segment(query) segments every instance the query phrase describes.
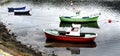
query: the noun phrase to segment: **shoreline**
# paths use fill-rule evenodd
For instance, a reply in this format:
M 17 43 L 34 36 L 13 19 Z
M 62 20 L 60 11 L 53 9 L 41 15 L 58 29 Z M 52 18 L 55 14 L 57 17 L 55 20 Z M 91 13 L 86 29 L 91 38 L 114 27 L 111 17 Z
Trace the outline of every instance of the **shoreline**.
M 10 2 L 10 0 L 0 0 L 0 5 L 3 5 L 5 3 Z
M 1 49 L 6 52 L 9 53 L 14 56 L 42 56 L 41 53 L 42 52 L 36 52 L 33 50 L 31 50 L 33 49 L 29 47 L 29 49 L 26 45 L 22 45 L 21 42 L 17 41 L 15 37 L 18 37 L 13 34 L 15 33 L 9 34 L 10 30 L 7 29 L 5 25 L 1 22 L 0 23 L 0 49 Z M 12 51 L 11 52 L 11 50 L 12 50 Z

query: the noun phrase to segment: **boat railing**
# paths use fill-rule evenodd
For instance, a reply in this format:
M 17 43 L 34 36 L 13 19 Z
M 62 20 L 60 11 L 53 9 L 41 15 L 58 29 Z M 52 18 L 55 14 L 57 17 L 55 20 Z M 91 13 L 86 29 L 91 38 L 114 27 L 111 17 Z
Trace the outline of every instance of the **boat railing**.
M 64 16 L 64 18 L 72 18 L 69 16 Z
M 100 13 L 97 13 L 90 15 L 90 17 L 100 16 L 102 14 Z
M 84 16 L 86 17 L 81 17 L 84 19 L 91 18 L 88 16 Z

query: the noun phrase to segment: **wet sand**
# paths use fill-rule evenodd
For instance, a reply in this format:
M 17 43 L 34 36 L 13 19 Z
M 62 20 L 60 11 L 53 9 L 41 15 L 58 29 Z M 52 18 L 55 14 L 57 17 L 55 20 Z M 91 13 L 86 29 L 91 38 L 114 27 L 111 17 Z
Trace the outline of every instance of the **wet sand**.
M 23 45 L 18 41 L 17 41 L 15 37 L 16 37 L 13 32 L 11 35 L 9 32 L 10 30 L 6 28 L 6 26 L 2 23 L 0 23 L 0 49 L 14 56 L 34 56 L 38 55 L 41 56 L 40 53 L 36 53 L 33 49 L 32 51 L 32 48 L 28 48 L 24 45 Z

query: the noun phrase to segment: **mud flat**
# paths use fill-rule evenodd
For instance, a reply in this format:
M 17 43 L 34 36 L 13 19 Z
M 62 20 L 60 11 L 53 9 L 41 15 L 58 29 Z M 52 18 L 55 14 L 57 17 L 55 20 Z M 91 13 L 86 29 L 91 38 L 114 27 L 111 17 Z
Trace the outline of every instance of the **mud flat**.
M 0 0 L 0 5 L 2 5 L 2 4 L 10 2 L 10 0 Z
M 0 22 L 0 49 L 14 56 L 41 56 L 41 52 L 35 52 L 33 49 L 29 47 L 29 48 L 25 46 L 27 45 L 22 45 L 21 42 L 18 42 L 15 37 L 18 37 L 13 34 L 15 33 L 10 33 L 12 34 L 8 33 L 11 31 L 9 30 L 8 30 L 4 24 Z

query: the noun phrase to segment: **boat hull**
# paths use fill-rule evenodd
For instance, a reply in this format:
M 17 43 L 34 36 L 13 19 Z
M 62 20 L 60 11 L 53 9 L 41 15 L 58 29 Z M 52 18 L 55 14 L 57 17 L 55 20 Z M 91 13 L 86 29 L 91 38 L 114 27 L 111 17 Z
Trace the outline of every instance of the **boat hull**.
M 77 23 L 82 22 L 80 23 L 85 22 L 93 22 L 97 21 L 98 17 L 98 16 L 90 18 L 77 18 L 67 17 L 61 16 L 60 19 L 61 22 L 76 22 Z
M 94 41 L 96 37 L 87 38 L 81 37 L 70 36 L 58 35 L 53 35 L 46 32 L 45 31 L 45 36 L 49 39 L 59 40 L 60 41 L 66 41 L 79 42 L 85 42 Z
M 8 8 L 8 12 L 14 12 L 14 10 L 25 10 L 26 7 L 24 6 L 25 7 L 13 8 Z

